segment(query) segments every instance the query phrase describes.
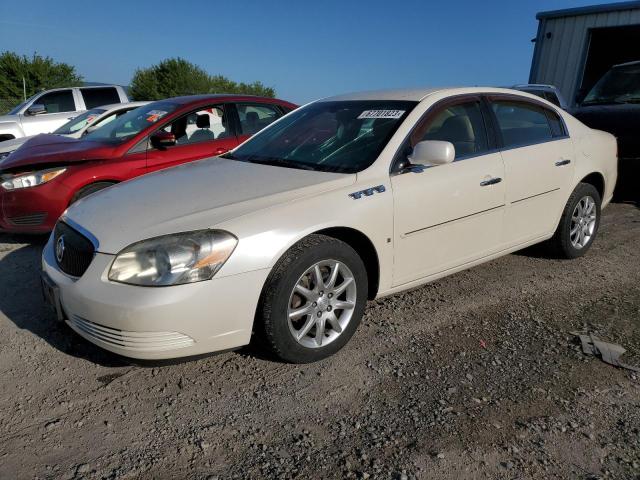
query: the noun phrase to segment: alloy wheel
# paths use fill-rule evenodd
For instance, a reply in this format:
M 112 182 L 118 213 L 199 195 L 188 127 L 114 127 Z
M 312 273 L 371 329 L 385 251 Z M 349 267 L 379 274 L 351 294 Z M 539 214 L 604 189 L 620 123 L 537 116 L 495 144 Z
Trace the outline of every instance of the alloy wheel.
M 589 195 L 581 198 L 576 205 L 572 214 L 570 230 L 570 240 L 573 247 L 577 249 L 582 249 L 589 243 L 594 234 L 597 217 L 597 210 L 595 200 Z

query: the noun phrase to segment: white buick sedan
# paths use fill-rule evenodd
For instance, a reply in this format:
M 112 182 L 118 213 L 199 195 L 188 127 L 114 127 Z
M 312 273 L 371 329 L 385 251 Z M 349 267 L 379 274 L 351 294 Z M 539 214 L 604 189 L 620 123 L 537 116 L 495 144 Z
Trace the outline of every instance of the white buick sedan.
M 348 342 L 361 321 L 367 299 L 382 297 L 426 283 L 545 240 L 556 254 L 571 259 L 585 254 L 597 235 L 602 207 L 610 201 L 617 176 L 617 145 L 613 135 L 590 129 L 549 102 L 522 92 L 487 87 L 357 93 L 316 101 L 285 116 L 228 154 L 161 171 L 106 189 L 73 205 L 61 218 L 43 252 L 43 288 L 59 316 L 76 332 L 98 346 L 125 356 L 143 359 L 184 357 L 243 346 L 255 336 L 279 358 L 291 362 L 312 362 L 334 354 Z

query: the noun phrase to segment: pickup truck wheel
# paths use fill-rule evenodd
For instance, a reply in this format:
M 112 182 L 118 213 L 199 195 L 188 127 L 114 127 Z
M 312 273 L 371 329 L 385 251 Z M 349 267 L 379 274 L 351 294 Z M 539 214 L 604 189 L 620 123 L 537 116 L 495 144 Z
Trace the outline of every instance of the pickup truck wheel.
M 321 360 L 339 351 L 349 340 L 357 328 L 363 315 L 366 302 L 368 281 L 365 267 L 359 255 L 347 244 L 331 237 L 313 234 L 302 240 L 291 248 L 277 263 L 270 274 L 262 294 L 257 314 L 257 325 L 264 343 L 279 359 L 293 363 L 306 363 Z
M 81 199 L 96 192 L 115 184 L 115 182 L 97 182 L 86 186 L 77 191 L 71 200 L 70 205 Z
M 572 193 L 564 209 L 560 222 L 554 235 L 550 241 L 550 245 L 554 253 L 561 257 L 570 259 L 577 258 L 585 254 L 591 246 L 598 232 L 601 214 L 601 199 L 598 191 L 592 184 L 580 183 Z

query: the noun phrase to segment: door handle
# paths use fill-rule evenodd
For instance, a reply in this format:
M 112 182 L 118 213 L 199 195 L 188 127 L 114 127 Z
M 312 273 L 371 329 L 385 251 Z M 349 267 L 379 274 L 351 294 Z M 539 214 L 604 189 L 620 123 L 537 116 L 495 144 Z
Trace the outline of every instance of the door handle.
M 487 186 L 497 184 L 501 182 L 502 180 L 502 178 L 496 177 L 485 180 L 480 183 L 480 186 Z
M 562 159 L 562 160 L 555 162 L 555 166 L 557 166 L 558 167 L 567 165 L 571 163 L 571 160 L 569 159 Z

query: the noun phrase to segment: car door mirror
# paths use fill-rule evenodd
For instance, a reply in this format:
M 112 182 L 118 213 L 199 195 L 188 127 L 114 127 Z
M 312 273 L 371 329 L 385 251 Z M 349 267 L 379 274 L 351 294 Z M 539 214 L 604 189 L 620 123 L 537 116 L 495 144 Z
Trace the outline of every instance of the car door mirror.
M 455 158 L 455 147 L 451 142 L 434 140 L 425 140 L 416 144 L 408 158 L 411 164 L 418 165 L 423 164 L 436 166 L 451 163 Z
M 26 114 L 32 116 L 40 115 L 43 114 L 47 113 L 46 108 L 43 104 L 33 104 L 27 109 Z
M 174 146 L 176 143 L 176 138 L 173 133 L 160 130 L 152 135 L 150 139 L 152 146 L 159 149 L 164 149 L 168 147 Z

